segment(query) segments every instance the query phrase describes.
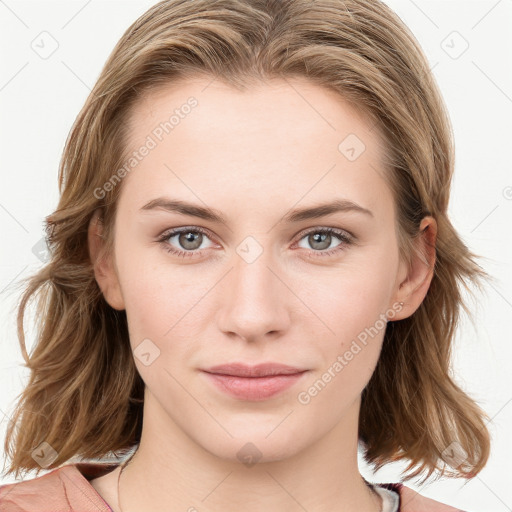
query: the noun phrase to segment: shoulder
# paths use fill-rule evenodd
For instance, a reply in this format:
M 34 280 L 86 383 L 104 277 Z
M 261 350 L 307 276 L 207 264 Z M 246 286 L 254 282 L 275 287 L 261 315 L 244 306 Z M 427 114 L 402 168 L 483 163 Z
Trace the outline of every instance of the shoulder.
M 400 483 L 396 483 L 394 484 L 381 484 L 381 486 L 398 492 L 400 499 L 399 512 L 464 512 L 459 509 L 424 496 Z
M 31 479 L 0 486 L 0 512 L 7 512 L 65 512 L 113 512 L 108 505 L 95 490 L 84 475 L 85 474 L 93 476 L 103 474 L 111 466 L 96 464 L 81 463 L 64 465 L 45 474 Z

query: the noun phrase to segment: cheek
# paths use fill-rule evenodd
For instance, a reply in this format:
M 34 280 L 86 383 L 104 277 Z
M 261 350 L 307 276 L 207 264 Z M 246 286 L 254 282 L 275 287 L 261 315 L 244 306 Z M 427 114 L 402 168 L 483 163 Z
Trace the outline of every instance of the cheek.
M 143 340 L 149 339 L 157 347 L 161 363 L 165 361 L 166 367 L 170 369 L 179 364 L 179 359 L 192 349 L 191 340 L 200 340 L 202 331 L 207 320 L 205 310 L 211 298 L 208 294 L 214 281 L 208 273 L 191 272 L 192 267 L 187 265 L 181 268 L 165 264 L 162 260 L 162 255 L 158 255 L 154 262 L 148 255 L 149 251 L 141 251 L 139 258 L 134 250 L 124 253 L 130 256 L 117 260 L 121 286 L 125 303 L 131 345 L 137 355 L 136 349 Z M 144 367 L 140 367 L 141 373 L 145 371 Z
M 372 376 L 379 357 L 386 326 L 384 314 L 388 297 L 387 282 L 378 280 L 378 276 L 368 274 L 358 278 L 344 279 L 342 287 L 336 292 L 319 302 L 319 315 L 329 328 L 330 335 L 319 337 L 317 348 L 322 354 L 322 365 L 298 397 L 300 404 L 313 404 L 322 410 L 329 410 L 335 417 L 340 418 L 353 401 L 358 398 Z
M 322 322 L 330 328 L 331 334 L 339 340 L 345 342 L 353 337 L 357 337 L 359 333 L 376 324 L 382 328 L 381 322 L 377 322 L 386 311 L 391 296 L 392 286 L 391 272 L 387 269 L 383 269 L 376 265 L 358 269 L 351 268 L 341 269 L 334 278 L 329 279 L 325 286 L 317 286 L 314 296 L 309 299 Z
M 346 394 L 347 397 L 354 396 L 362 390 L 370 378 L 378 360 L 387 323 L 385 316 L 392 290 L 392 274 L 382 262 L 358 268 L 342 269 L 330 282 L 328 288 L 321 287 L 323 291 L 310 299 L 315 306 L 315 312 L 327 329 L 321 329 L 328 334 L 321 336 L 319 346 L 323 355 L 323 371 L 327 372 L 325 380 L 331 379 L 334 384 L 330 387 Z
M 145 325 L 147 329 L 152 324 L 156 332 L 160 332 L 164 326 L 159 324 L 164 321 L 168 325 L 173 319 L 168 317 L 183 302 L 184 292 L 181 286 L 180 280 L 172 266 L 165 264 L 165 251 L 157 246 L 149 245 L 150 242 L 132 241 L 128 234 L 120 233 L 118 242 L 117 261 L 118 274 L 127 313 L 133 321 Z

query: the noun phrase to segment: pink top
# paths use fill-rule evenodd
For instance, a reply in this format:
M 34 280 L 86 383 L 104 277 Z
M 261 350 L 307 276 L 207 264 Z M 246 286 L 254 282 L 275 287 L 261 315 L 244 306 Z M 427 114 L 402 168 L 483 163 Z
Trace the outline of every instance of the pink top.
M 88 481 L 103 475 L 116 468 L 119 463 L 97 463 L 83 462 L 75 464 L 66 464 L 43 475 L 31 479 L 0 486 L 0 512 L 114 512 Z M 415 491 L 399 483 L 377 484 L 381 487 L 396 491 L 400 496 L 398 512 L 464 512 L 457 509 L 420 495 Z

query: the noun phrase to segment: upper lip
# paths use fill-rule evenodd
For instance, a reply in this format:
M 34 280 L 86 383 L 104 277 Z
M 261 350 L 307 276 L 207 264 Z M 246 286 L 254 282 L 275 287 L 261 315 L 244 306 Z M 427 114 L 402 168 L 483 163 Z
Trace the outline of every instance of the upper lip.
M 270 363 L 262 363 L 255 365 L 249 365 L 242 363 L 231 363 L 214 366 L 203 371 L 210 373 L 244 377 L 260 377 L 265 376 L 288 375 L 305 372 L 306 370 L 282 364 L 269 362 Z

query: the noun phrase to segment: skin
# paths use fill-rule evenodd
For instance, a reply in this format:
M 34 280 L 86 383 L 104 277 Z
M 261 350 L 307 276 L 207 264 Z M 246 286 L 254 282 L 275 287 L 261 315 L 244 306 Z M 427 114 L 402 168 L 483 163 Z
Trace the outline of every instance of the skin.
M 142 437 L 139 449 L 121 475 L 121 503 L 123 512 L 178 510 L 267 512 L 288 511 L 379 511 L 380 499 L 365 486 L 357 465 L 357 432 L 361 393 L 372 375 L 379 356 L 385 329 L 381 329 L 307 405 L 299 402 L 296 396 L 317 382 L 365 328 L 375 325 L 381 314 L 394 313 L 393 321 L 410 316 L 424 300 L 432 277 L 436 224 L 432 217 L 423 218 L 418 244 L 430 266 L 416 256 L 409 268 L 399 257 L 393 197 L 383 177 L 384 138 L 366 118 L 336 94 L 301 79 L 274 80 L 240 92 L 217 80 L 198 78 L 148 93 L 131 113 L 129 147 L 135 150 L 168 114 L 194 96 L 199 104 L 123 179 L 115 226 L 114 254 L 101 258 L 101 229 L 96 212 L 89 225 L 89 246 L 98 284 L 111 307 L 126 310 L 132 349 L 148 337 L 161 353 L 148 367 L 135 357 L 137 368 L 146 385 Z M 199 369 L 232 361 L 251 363 L 274 361 L 309 370 L 295 386 L 262 402 L 244 401 L 224 394 L 211 385 Z M 141 206 L 162 195 L 217 209 L 227 218 L 227 225 L 163 210 L 141 211 Z M 294 223 L 280 221 L 290 210 L 323 203 L 342 196 L 372 211 L 374 217 L 355 212 L 340 212 Z M 356 242 L 329 256 L 317 255 L 345 244 L 334 235 L 323 244 L 308 235 L 328 226 L 354 234 Z M 117 512 L 117 469 L 90 482 Z M 210 234 L 200 235 L 193 249 L 187 249 L 178 235 L 158 243 L 157 238 L 168 229 L 202 227 Z M 357 135 L 367 148 L 355 161 L 349 161 L 337 147 L 350 132 Z M 236 252 L 248 235 L 257 240 L 263 252 L 250 264 Z M 248 467 L 236 455 L 250 441 L 262 454 L 257 464 Z M 181 251 L 196 251 L 194 257 L 183 258 L 166 252 L 165 244 Z

